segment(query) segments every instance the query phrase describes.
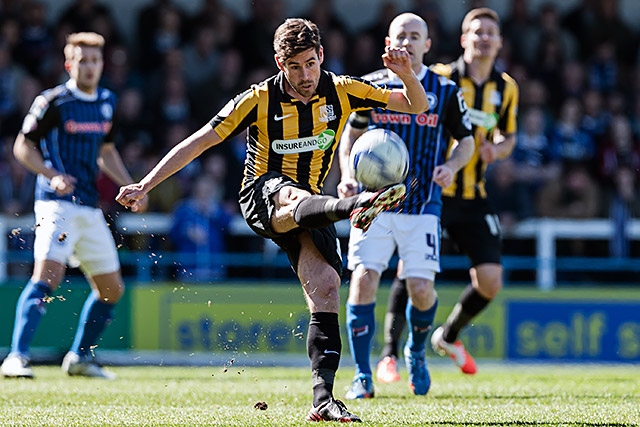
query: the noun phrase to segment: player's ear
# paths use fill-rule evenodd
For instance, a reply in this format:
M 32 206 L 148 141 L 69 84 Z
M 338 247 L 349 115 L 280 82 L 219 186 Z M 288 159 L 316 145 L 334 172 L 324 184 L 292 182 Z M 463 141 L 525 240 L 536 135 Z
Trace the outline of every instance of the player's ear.
M 432 40 L 429 38 L 427 38 L 425 42 L 425 54 L 429 52 L 430 48 L 431 50 Z
M 66 72 L 69 72 L 71 68 L 71 66 L 72 66 L 70 61 L 65 61 L 64 64 L 64 68 Z
M 282 62 L 277 54 L 274 54 L 274 59 L 279 70 L 284 71 L 284 66 L 283 62 Z
M 324 59 L 324 57 L 323 46 L 321 45 L 318 52 L 318 59 L 320 64 L 322 64 Z
M 385 39 L 385 46 L 390 46 L 391 42 L 391 40 L 389 36 L 386 36 Z

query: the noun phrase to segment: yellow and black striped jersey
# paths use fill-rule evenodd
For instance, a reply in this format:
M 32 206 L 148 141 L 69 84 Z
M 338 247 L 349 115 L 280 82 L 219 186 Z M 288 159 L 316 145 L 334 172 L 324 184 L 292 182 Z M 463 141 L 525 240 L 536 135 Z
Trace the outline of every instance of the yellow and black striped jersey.
M 519 95 L 519 90 L 516 81 L 506 73 L 493 69 L 489 78 L 484 84 L 478 85 L 467 75 L 465 63 L 461 57 L 451 64 L 435 64 L 430 68 L 435 72 L 449 78 L 458 84 L 467 104 L 472 124 L 475 143 L 475 150 L 471 159 L 464 168 L 457 173 L 452 185 L 443 190 L 443 197 L 455 197 L 467 200 L 487 197 L 485 186 L 485 174 L 487 166 L 481 159 L 479 153 L 479 148 L 485 139 L 492 140 L 492 133 L 496 128 L 500 130 L 502 134 L 514 134 L 517 130 L 517 114 Z M 449 150 L 449 155 L 453 148 L 453 139 L 450 139 Z
M 316 93 L 307 104 L 292 97 L 285 91 L 285 77 L 283 71 L 252 87 L 231 100 L 210 122 L 216 133 L 224 140 L 236 135 L 247 129 L 247 153 L 244 170 L 243 187 L 265 173 L 272 171 L 282 173 L 317 194 L 322 191 L 322 185 L 330 169 L 344 126 L 352 112 L 386 106 L 392 91 L 355 77 L 339 76 L 322 70 Z

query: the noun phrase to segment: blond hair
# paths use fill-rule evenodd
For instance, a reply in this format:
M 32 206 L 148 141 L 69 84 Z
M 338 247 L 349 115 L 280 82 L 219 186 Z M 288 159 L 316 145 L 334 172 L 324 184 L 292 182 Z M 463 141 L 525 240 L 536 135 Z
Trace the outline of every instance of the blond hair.
M 500 28 L 500 19 L 498 14 L 492 9 L 484 7 L 480 8 L 476 8 L 469 11 L 465 16 L 462 22 L 461 28 L 463 35 L 469 31 L 470 24 L 473 20 L 481 18 L 488 18 L 492 20 L 497 24 L 498 28 Z
M 96 47 L 102 49 L 105 43 L 105 40 L 103 36 L 94 32 L 81 32 L 69 34 L 66 38 L 66 43 L 64 50 L 65 60 L 69 61 L 73 60 L 75 48 L 79 46 L 86 47 Z

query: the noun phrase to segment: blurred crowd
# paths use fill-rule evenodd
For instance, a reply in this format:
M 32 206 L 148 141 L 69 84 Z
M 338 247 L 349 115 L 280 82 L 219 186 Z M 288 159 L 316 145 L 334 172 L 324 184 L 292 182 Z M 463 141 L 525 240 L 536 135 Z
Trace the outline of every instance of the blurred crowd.
M 271 44 L 274 30 L 288 16 L 284 0 L 252 0 L 249 19 L 241 19 L 216 0 L 202 0 L 200 9 L 188 14 L 173 0 L 151 0 L 138 10 L 133 42 L 118 32 L 117 10 L 104 0 L 74 0 L 52 21 L 46 4 L 33 0 L 0 1 L 0 205 L 2 214 L 31 213 L 33 200 L 33 177 L 14 161 L 10 148 L 32 100 L 41 91 L 66 80 L 62 52 L 67 33 L 92 30 L 106 36 L 105 63 L 102 85 L 118 94 L 119 149 L 135 179 L 141 177 L 176 143 L 207 122 L 234 94 L 276 72 Z M 532 12 L 527 0 L 511 0 L 509 11 L 501 16 L 504 40 L 498 66 L 515 78 L 520 87 L 519 132 L 513 157 L 490 167 L 487 188 L 506 229 L 528 217 L 590 218 L 603 217 L 623 221 L 640 215 L 640 67 L 639 48 L 640 33 L 623 22 L 618 0 L 582 0 L 569 10 L 558 9 L 558 1 L 546 3 Z M 150 210 L 186 216 L 178 207 L 192 200 L 190 209 L 200 209 L 202 217 L 224 218 L 237 212 L 237 198 L 244 155 L 244 139 L 240 137 L 213 149 L 151 193 Z M 333 12 L 331 0 L 314 0 L 304 15 L 321 27 L 325 52 L 324 69 L 359 76 L 382 66 L 380 58 L 389 21 L 401 11 L 391 0 L 382 5 L 376 25 L 355 32 Z M 460 53 L 458 26 L 446 27 L 436 0 L 413 0 L 411 9 L 427 20 L 433 45 L 424 63 L 453 61 Z M 113 200 L 118 189 L 105 176 L 99 182 L 103 210 L 112 215 L 121 208 Z M 325 192 L 334 194 L 338 178 L 336 169 L 326 183 Z M 480 0 L 466 1 L 468 9 L 486 5 Z M 621 241 L 615 251 L 628 252 L 628 242 Z M 203 191 L 202 176 L 211 178 Z

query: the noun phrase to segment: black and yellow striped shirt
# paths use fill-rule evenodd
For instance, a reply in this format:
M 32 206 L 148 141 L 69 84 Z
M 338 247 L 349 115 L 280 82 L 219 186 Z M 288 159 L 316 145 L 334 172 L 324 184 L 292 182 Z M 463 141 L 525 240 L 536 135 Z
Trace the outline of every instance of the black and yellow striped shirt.
M 247 129 L 247 154 L 244 171 L 243 187 L 267 172 L 274 171 L 287 176 L 308 188 L 314 193 L 320 193 L 325 179 L 330 169 L 345 123 L 353 111 L 387 106 L 391 91 L 354 77 L 340 76 L 322 70 L 316 93 L 307 104 L 292 97 L 285 91 L 285 78 L 282 72 L 250 88 L 233 99 L 212 119 L 211 124 L 217 134 L 224 140 L 236 135 Z
M 487 166 L 481 159 L 479 153 L 479 148 L 485 139 L 492 140 L 492 131 L 497 128 L 504 134 L 514 134 L 517 130 L 517 114 L 519 95 L 518 86 L 514 79 L 507 74 L 499 71 L 494 68 L 488 80 L 483 85 L 476 85 L 466 72 L 466 65 L 461 56 L 457 61 L 449 64 L 437 64 L 431 67 L 435 72 L 449 78 L 458 84 L 467 104 L 472 125 L 475 144 L 475 150 L 471 159 L 464 168 L 457 173 L 452 185 L 443 190 L 442 197 L 453 197 L 469 200 L 487 197 L 485 186 L 485 174 Z M 453 147 L 453 138 L 449 145 L 449 155 Z

